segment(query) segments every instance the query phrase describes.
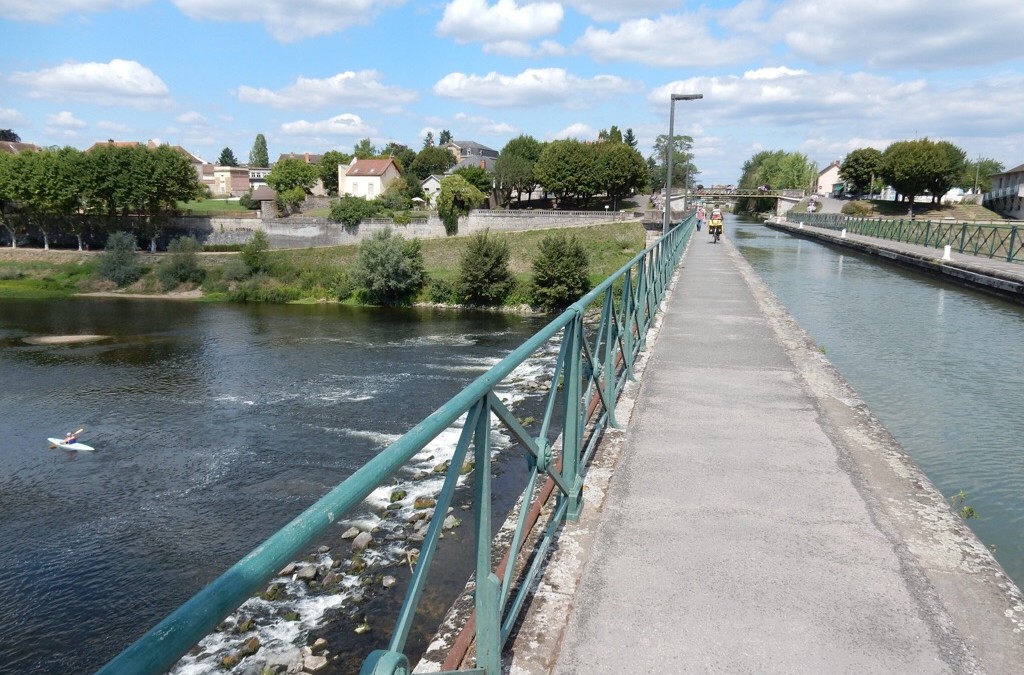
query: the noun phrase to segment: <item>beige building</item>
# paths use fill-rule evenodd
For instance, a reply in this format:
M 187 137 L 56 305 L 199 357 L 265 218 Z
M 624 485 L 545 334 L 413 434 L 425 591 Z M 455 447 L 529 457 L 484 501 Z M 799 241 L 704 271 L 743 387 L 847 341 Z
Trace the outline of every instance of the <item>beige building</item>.
M 831 163 L 823 170 L 819 172 L 815 188 L 815 194 L 824 195 L 831 195 L 835 186 L 843 182 L 839 175 L 840 169 L 840 163 L 838 160 Z
M 237 197 L 246 193 L 250 187 L 250 176 L 249 169 L 245 167 L 221 166 L 215 166 L 213 170 L 213 184 L 210 189 L 214 196 L 225 197 Z
M 351 165 L 339 165 L 339 194 L 362 197 L 366 199 L 375 199 L 387 188 L 389 184 L 401 176 L 401 172 L 394 160 L 390 158 L 382 159 L 355 159 Z
M 992 175 L 992 190 L 983 195 L 983 204 L 990 209 L 995 211 L 1007 218 L 1018 219 L 1024 219 L 1024 163 L 1006 172 Z

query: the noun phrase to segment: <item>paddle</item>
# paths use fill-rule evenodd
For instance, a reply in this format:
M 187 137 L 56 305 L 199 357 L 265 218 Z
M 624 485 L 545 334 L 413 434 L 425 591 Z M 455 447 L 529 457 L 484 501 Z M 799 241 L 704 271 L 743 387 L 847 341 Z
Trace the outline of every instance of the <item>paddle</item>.
M 84 428 L 81 428 L 69 435 L 71 435 L 76 437 L 85 430 L 84 429 Z M 55 444 L 52 444 L 48 448 L 52 449 L 59 447 Z

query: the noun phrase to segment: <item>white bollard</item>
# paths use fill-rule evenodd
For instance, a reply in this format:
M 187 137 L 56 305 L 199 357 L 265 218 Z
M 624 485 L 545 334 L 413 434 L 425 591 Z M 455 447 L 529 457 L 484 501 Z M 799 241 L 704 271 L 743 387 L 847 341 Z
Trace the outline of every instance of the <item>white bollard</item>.
M 944 252 L 941 260 L 947 261 L 951 261 L 951 245 L 944 245 Z
M 844 227 L 841 231 L 841 238 L 846 238 L 846 235 L 847 231 Z
M 800 223 L 798 229 L 803 229 L 803 223 Z

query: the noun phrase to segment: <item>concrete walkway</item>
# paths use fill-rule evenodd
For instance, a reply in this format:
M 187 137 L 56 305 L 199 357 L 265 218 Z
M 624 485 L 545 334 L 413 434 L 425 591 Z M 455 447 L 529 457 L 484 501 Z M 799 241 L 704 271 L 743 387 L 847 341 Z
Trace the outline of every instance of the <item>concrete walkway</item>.
M 619 406 L 619 417 L 631 419 L 614 457 L 588 472 L 585 513 L 580 523 L 567 525 L 530 613 L 511 651 L 511 673 L 1024 673 L 1024 599 L 989 554 L 764 286 L 727 239 L 716 245 L 702 232 L 694 235 L 671 294 L 636 395 Z

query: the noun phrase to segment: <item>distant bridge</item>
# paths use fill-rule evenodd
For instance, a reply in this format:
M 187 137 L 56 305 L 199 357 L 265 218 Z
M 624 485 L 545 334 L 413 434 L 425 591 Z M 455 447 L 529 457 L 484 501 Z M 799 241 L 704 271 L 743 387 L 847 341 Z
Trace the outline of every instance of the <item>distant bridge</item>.
M 672 222 L 680 220 L 688 208 L 692 208 L 694 200 L 723 203 L 730 207 L 739 199 L 772 199 L 776 201 L 775 214 L 781 215 L 789 211 L 791 207 L 806 197 L 806 191 L 794 189 L 774 190 L 718 188 L 684 189 L 672 189 Z M 645 223 L 663 223 L 664 208 L 646 210 L 643 219 Z

